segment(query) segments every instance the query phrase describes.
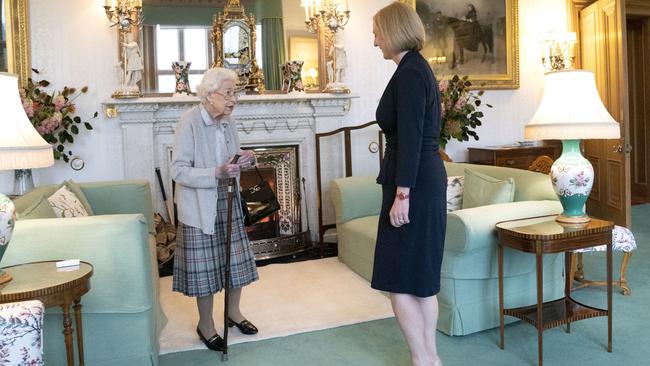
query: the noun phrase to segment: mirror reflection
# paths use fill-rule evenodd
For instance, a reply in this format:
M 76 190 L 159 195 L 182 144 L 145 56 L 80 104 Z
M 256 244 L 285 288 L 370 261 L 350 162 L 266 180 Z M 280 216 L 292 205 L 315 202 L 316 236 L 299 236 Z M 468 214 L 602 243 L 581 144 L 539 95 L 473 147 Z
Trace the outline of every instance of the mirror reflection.
M 6 31 L 6 19 L 5 0 L 0 0 L 0 11 L 1 25 L 0 48 L 0 72 L 8 72 L 7 44 Z
M 195 91 L 203 73 L 213 64 L 215 58 L 212 40 L 210 36 L 214 15 L 223 10 L 227 0 L 143 0 L 143 14 L 144 20 L 139 42 L 142 47 L 145 65 L 145 75 L 142 82 L 142 90 L 146 93 L 173 93 L 175 85 L 175 79 L 171 64 L 176 61 L 190 61 L 191 65 L 188 72 L 191 89 Z M 266 90 L 280 90 L 282 83 L 280 65 L 290 60 L 303 60 L 302 79 L 308 90 L 320 90 L 318 82 L 318 45 L 317 36 L 307 31 L 304 21 L 304 8 L 300 6 L 300 0 L 240 0 L 247 13 L 255 14 L 257 35 L 255 44 L 249 44 L 248 25 L 234 23 L 224 30 L 224 58 L 226 63 L 234 65 L 246 64 L 250 59 L 253 46 L 257 63 L 264 71 Z

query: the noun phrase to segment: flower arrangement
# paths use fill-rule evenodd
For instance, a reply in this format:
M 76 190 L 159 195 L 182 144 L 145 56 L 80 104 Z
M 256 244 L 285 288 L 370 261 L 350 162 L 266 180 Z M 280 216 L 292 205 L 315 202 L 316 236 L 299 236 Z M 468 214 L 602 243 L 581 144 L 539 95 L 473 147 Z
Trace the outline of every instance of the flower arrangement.
M 447 143 L 453 139 L 460 141 L 468 141 L 470 136 L 479 141 L 478 134 L 473 130 L 482 125 L 480 119 L 485 115 L 477 109 L 482 105 L 480 98 L 484 93 L 483 89 L 475 93 L 470 92 L 471 83 L 466 76 L 461 77 L 455 75 L 450 79 L 443 79 L 439 81 L 439 87 L 441 96 L 442 114 L 442 120 L 440 136 L 440 147 L 445 148 Z M 486 103 L 485 106 L 492 108 L 492 105 Z
M 92 130 L 93 128 L 89 121 L 82 121 L 80 117 L 74 115 L 76 108 L 74 102 L 81 94 L 85 94 L 89 88 L 85 86 L 79 90 L 65 86 L 62 91 L 54 91 L 50 94 L 43 90 L 51 84 L 46 80 L 35 81 L 30 78 L 26 86 L 20 87 L 20 95 L 24 110 L 33 125 L 46 142 L 53 145 L 55 159 L 62 159 L 67 163 L 72 153 L 69 149 L 66 154 L 66 144 L 71 144 L 75 141 L 73 135 L 79 135 L 79 125 L 83 123 L 86 130 Z M 91 120 L 97 117 L 99 113 L 95 112 Z M 38 70 L 32 70 L 38 75 Z

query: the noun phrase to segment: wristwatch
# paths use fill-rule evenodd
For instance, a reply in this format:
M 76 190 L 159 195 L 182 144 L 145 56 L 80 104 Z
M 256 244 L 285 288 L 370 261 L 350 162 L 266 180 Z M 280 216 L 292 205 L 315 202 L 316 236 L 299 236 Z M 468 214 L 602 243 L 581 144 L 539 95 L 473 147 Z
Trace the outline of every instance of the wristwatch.
M 406 194 L 402 192 L 400 192 L 397 194 L 397 198 L 400 200 L 406 200 L 410 198 L 409 194 Z

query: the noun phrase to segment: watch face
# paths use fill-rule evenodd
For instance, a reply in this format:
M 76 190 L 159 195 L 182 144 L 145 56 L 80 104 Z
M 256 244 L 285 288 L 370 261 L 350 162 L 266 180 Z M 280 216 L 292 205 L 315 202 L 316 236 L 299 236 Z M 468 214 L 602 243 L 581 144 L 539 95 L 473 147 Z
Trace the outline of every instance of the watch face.
M 76 156 L 72 158 L 70 162 L 71 168 L 74 170 L 80 170 L 84 168 L 85 164 L 84 160 L 77 156 Z

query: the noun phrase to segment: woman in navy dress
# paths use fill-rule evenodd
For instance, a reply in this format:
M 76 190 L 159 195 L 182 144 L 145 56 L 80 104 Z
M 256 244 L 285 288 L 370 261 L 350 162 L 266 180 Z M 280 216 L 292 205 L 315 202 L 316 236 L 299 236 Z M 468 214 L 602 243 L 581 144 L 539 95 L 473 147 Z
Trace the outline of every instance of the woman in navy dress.
M 413 365 L 442 365 L 437 353 L 435 340 L 438 306 L 436 295 L 440 289 L 440 274 L 446 226 L 446 172 L 438 152 L 441 121 L 440 96 L 436 80 L 427 62 L 420 54 L 424 41 L 424 28 L 415 10 L 402 3 L 396 2 L 378 11 L 373 20 L 374 45 L 381 49 L 384 58 L 393 61 L 398 65 L 382 96 L 376 111 L 376 118 L 387 139 L 386 151 L 377 182 L 382 185 L 383 195 L 375 253 L 372 283 L 373 288 L 389 292 L 394 312 L 409 347 Z

